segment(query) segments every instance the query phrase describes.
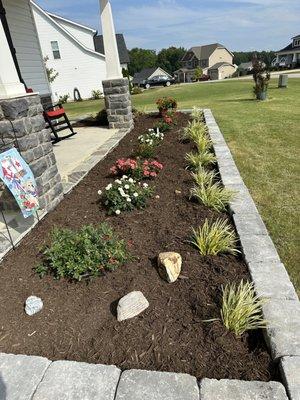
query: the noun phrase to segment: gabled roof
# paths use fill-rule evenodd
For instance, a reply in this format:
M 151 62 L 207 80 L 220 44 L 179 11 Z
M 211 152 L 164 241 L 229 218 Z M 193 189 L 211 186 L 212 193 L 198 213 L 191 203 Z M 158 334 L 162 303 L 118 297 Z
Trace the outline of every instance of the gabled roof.
M 238 66 L 240 70 L 241 69 L 245 69 L 252 68 L 253 66 L 253 65 L 252 61 L 248 61 L 250 62 L 246 62 L 242 63 Z
M 53 18 L 45 11 L 32 0 L 30 0 L 31 5 L 34 7 L 48 19 L 52 22 L 51 23 L 55 25 L 57 29 L 64 33 L 69 39 L 84 51 L 91 54 L 95 55 L 99 57 L 105 57 L 104 54 L 101 54 L 91 49 L 84 45 L 66 29 Z
M 133 79 L 133 83 L 137 83 L 137 84 L 149 78 L 157 69 L 161 69 L 166 75 L 170 76 L 170 74 L 165 71 L 160 67 L 154 67 L 150 68 L 146 68 L 139 72 L 135 73 Z
M 300 46 L 294 46 L 293 48 L 293 43 L 290 44 L 284 48 L 276 52 L 276 53 L 287 52 L 287 51 L 300 50 Z
M 69 24 L 76 26 L 91 32 L 95 34 L 97 33 L 97 30 L 94 29 L 89 27 L 75 22 L 65 18 L 53 13 L 47 12 L 50 17 L 57 19 L 61 21 L 66 22 Z
M 230 66 L 234 67 L 234 65 L 230 63 L 226 62 L 220 62 L 213 65 L 213 66 L 208 69 L 210 70 L 214 70 L 218 69 L 222 66 Z
M 186 58 L 186 57 L 189 53 L 193 53 L 199 61 L 200 60 L 204 60 L 209 58 L 217 48 L 225 49 L 231 54 L 232 54 L 226 47 L 221 44 L 217 43 L 213 43 L 215 44 L 211 44 L 202 46 L 195 46 L 189 49 L 188 51 L 183 58 L 182 61 L 185 61 L 191 57 Z
M 128 51 L 123 34 L 116 34 L 117 45 L 119 54 L 120 62 L 122 64 L 126 64 L 130 62 L 130 59 Z M 104 54 L 104 48 L 103 35 L 98 35 L 94 37 L 94 41 L 95 49 L 98 53 Z

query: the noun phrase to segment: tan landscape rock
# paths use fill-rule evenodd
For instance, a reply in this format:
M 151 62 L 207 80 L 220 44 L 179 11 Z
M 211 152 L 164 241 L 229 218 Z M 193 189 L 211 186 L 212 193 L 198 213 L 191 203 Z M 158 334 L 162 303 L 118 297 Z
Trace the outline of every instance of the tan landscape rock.
M 158 257 L 158 269 L 160 276 L 168 282 L 171 283 L 175 282 L 178 278 L 181 272 L 182 261 L 182 257 L 179 253 L 171 252 L 167 252 L 163 253 L 160 253 Z
M 149 303 L 141 291 L 134 291 L 129 293 L 120 299 L 117 308 L 117 318 L 119 322 L 132 318 L 138 315 L 142 312 L 149 307 Z

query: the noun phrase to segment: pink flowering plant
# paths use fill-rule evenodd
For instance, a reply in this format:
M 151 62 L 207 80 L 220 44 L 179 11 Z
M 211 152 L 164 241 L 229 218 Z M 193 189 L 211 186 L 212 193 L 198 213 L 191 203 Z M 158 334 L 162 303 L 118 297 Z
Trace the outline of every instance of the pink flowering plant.
M 128 175 L 133 178 L 137 180 L 141 180 L 147 178 L 155 178 L 163 168 L 162 164 L 155 160 L 151 161 L 152 160 L 145 160 L 143 161 L 139 159 L 135 160 L 136 159 L 120 159 L 116 161 L 115 165 L 110 168 L 110 172 L 114 175 L 119 176 Z
M 108 210 L 108 214 L 110 215 L 114 214 L 119 216 L 122 212 L 129 211 L 136 209 L 141 209 L 146 207 L 148 199 L 150 198 L 153 193 L 153 189 L 146 183 L 141 183 L 136 181 L 132 178 L 125 175 L 121 179 L 117 179 L 112 183 L 106 186 L 106 187 L 103 193 L 101 190 L 98 193 L 101 197 L 103 203 Z

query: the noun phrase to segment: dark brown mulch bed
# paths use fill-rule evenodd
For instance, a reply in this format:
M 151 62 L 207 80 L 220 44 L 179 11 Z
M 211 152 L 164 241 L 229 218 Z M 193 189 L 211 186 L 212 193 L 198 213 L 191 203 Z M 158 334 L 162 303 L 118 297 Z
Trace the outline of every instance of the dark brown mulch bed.
M 135 138 L 146 129 L 153 126 L 154 117 L 142 116 L 136 122 L 135 128 L 105 160 L 99 163 L 53 212 L 46 217 L 23 241 L 16 251 L 9 253 L 0 268 L 0 351 L 44 356 L 53 360 L 64 359 L 95 363 L 114 364 L 123 369 L 135 368 L 189 373 L 198 377 L 243 379 L 265 381 L 277 378 L 260 331 L 238 338 L 227 332 L 219 322 L 209 323 L 202 321 L 219 316 L 221 285 L 248 277 L 247 269 L 243 261 L 233 256 L 201 257 L 187 241 L 192 228 L 202 223 L 206 217 L 215 218 L 219 215 L 202 206 L 190 202 L 187 197 L 192 183 L 189 174 L 185 169 L 184 154 L 193 147 L 178 140 L 178 130 L 187 123 L 187 116 L 180 115 L 177 127 L 167 134 L 164 142 L 157 152 L 158 160 L 165 164 L 165 168 L 155 182 L 157 198 L 153 197 L 147 209 L 124 214 L 118 217 L 108 217 L 98 201 L 97 191 L 105 187 L 111 179 L 108 174 L 109 168 L 117 158 L 129 156 L 137 142 Z M 135 260 L 117 271 L 95 279 L 90 282 L 72 283 L 62 280 L 56 281 L 50 276 L 40 279 L 32 269 L 36 264 L 38 249 L 44 243 L 51 228 L 56 225 L 74 228 L 90 223 L 96 224 L 108 220 L 116 231 L 130 243 Z M 141 290 L 149 301 L 150 307 L 138 317 L 121 323 L 116 322 L 115 312 L 117 300 L 132 290 Z M 163 251 L 177 251 L 183 256 L 183 269 L 181 278 L 173 284 L 165 283 L 157 273 L 155 259 L 158 253 Z M 44 310 L 33 317 L 26 316 L 23 309 L 25 299 L 32 294 L 42 297 L 44 304 Z M 175 190 L 180 190 L 183 194 L 175 194 Z

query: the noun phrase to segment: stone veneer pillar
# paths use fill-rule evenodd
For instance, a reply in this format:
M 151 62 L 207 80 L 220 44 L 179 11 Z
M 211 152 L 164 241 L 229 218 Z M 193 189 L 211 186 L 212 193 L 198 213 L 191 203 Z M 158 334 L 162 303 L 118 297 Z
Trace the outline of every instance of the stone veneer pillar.
M 131 97 L 129 89 L 129 83 L 127 78 L 119 78 L 117 79 L 112 79 L 106 80 L 102 82 L 105 99 L 105 104 L 110 128 L 121 129 L 130 129 L 134 127 L 132 111 Z
M 46 126 L 43 114 L 43 109 L 39 95 L 29 95 L 20 98 L 6 99 L 0 100 L 0 145 L 3 143 L 8 150 L 14 144 L 24 159 L 29 165 L 35 177 L 39 192 L 39 200 L 41 209 L 48 211 L 55 207 L 63 199 L 63 188 L 60 175 L 57 168 L 56 159 L 53 150 L 50 131 Z M 17 142 L 13 142 L 16 135 Z M 0 200 L 3 206 L 3 201 Z

